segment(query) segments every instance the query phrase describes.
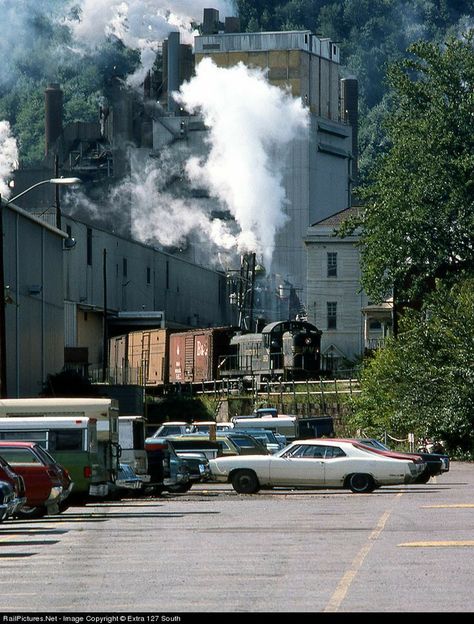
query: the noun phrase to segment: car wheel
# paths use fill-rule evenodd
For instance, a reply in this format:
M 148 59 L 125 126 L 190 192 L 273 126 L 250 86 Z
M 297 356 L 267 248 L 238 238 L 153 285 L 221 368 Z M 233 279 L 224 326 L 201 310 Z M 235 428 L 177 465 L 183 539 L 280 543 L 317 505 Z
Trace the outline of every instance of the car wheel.
M 235 491 L 239 493 L 246 494 L 252 494 L 257 492 L 260 488 L 258 480 L 256 475 L 253 471 L 249 470 L 238 470 L 232 477 L 232 485 Z
M 71 501 L 67 500 L 65 500 L 60 503 L 59 504 L 59 513 L 62 513 L 68 509 L 71 505 Z
M 415 479 L 414 483 L 419 484 L 427 484 L 431 477 L 432 476 L 428 473 L 424 473 Z
M 16 517 L 22 519 L 35 519 L 44 517 L 46 515 L 47 511 L 46 507 L 44 506 L 28 507 L 24 506 L 15 513 Z
M 375 489 L 375 485 L 373 479 L 371 475 L 360 473 L 355 473 L 349 477 L 348 483 L 349 487 L 353 493 L 370 493 Z

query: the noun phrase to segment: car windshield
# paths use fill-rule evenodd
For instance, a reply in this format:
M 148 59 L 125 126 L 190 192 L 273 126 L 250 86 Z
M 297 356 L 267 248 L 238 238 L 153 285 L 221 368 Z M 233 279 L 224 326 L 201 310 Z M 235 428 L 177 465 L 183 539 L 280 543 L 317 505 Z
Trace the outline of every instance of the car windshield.
M 388 451 L 391 449 L 379 441 L 375 439 L 360 439 L 359 442 L 368 446 L 371 446 L 377 449 Z
M 255 447 L 256 443 L 252 438 L 245 436 L 232 436 L 231 440 L 238 446 L 244 448 L 251 448 Z

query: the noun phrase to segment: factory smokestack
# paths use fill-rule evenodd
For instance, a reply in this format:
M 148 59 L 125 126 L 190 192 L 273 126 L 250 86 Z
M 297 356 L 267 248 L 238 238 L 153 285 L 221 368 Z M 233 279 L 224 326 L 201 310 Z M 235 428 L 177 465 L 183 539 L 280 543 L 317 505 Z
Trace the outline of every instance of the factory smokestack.
M 168 111 L 174 114 L 179 107 L 173 97 L 173 92 L 178 91 L 180 86 L 179 65 L 180 43 L 180 32 L 171 32 L 168 37 L 167 46 L 167 73 L 168 87 L 167 91 L 168 97 Z
M 45 90 L 45 155 L 48 156 L 55 143 L 62 133 L 63 101 L 63 93 L 58 83 L 50 83 Z

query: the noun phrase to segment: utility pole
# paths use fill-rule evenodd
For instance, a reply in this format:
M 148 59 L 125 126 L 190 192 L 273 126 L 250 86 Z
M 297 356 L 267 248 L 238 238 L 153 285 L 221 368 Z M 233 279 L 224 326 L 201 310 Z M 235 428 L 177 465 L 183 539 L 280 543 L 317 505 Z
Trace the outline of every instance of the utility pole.
M 4 271 L 4 241 L 3 218 L 3 202 L 0 194 L 0 298 L 1 296 L 0 303 L 0 398 L 6 398 L 7 396 L 6 358 L 6 330 L 5 307 L 5 294 Z

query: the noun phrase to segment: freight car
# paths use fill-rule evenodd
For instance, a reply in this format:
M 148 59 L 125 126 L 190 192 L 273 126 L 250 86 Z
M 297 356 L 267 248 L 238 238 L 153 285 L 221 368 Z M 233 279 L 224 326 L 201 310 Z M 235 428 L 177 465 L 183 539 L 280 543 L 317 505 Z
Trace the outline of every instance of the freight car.
M 112 382 L 119 384 L 136 384 L 150 386 L 162 386 L 168 384 L 169 358 L 169 342 L 171 330 L 167 329 L 148 329 L 150 330 L 135 331 L 109 339 L 109 372 Z
M 218 379 L 218 363 L 223 354 L 228 353 L 230 341 L 236 330 L 231 327 L 222 327 L 220 328 L 213 328 L 190 330 L 178 333 L 174 333 L 170 336 L 169 347 L 169 374 L 168 378 L 170 383 L 187 383 L 213 381 Z
M 321 331 L 311 324 L 303 321 L 278 321 L 265 326 L 260 333 L 244 334 L 234 327 L 202 328 L 183 331 L 160 329 L 137 331 L 110 339 L 109 360 L 111 375 L 117 383 L 137 383 L 154 387 L 176 384 L 198 383 L 222 380 L 246 383 L 265 383 L 270 380 L 296 380 L 316 378 L 320 373 L 320 357 Z

